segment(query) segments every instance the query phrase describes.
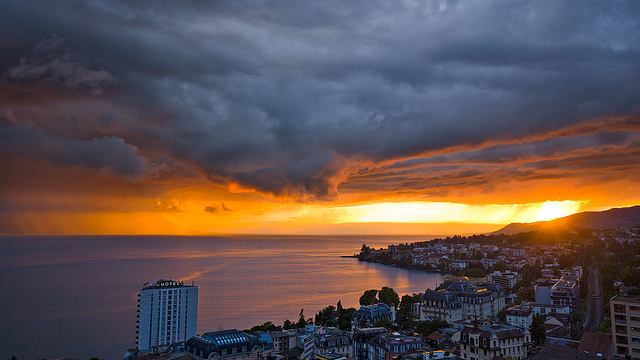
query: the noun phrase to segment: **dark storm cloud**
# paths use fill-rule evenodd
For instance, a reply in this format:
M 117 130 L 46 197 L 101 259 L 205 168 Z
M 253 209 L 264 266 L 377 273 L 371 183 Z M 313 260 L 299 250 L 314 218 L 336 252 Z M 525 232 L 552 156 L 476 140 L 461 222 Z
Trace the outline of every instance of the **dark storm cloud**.
M 146 159 L 138 154 L 137 150 L 134 146 L 124 143 L 122 139 L 110 137 L 93 139 L 86 141 L 60 138 L 49 135 L 39 130 L 30 129 L 22 126 L 0 126 L 0 152 L 18 157 L 23 157 L 41 159 L 60 166 L 83 166 L 104 175 L 133 180 L 140 180 L 154 171 L 152 164 Z
M 91 70 L 86 68 L 80 55 L 73 52 L 65 46 L 65 40 L 55 35 L 41 41 L 35 45 L 29 58 L 21 58 L 19 65 L 9 69 L 6 73 L 9 78 L 17 80 L 24 79 L 31 80 L 38 79 L 43 83 L 52 82 L 56 82 L 71 88 L 95 88 L 101 85 L 114 82 L 116 78 L 104 70 Z
M 395 178 L 395 169 L 378 165 L 415 157 L 420 169 L 438 171 L 449 186 L 490 182 L 486 164 L 525 161 L 557 161 L 559 152 L 593 151 L 598 136 L 573 134 L 557 141 L 545 138 L 606 118 L 627 118 L 630 123 L 610 144 L 636 136 L 638 118 L 629 115 L 638 109 L 640 91 L 640 4 L 634 1 L 582 2 L 440 1 L 436 2 L 336 1 L 317 3 L 300 1 L 206 2 L 152 2 L 98 1 L 60 4 L 8 1 L 0 11 L 7 52 L 0 59 L 7 83 L 37 79 L 73 88 L 107 88 L 93 115 L 83 114 L 84 121 L 65 121 L 62 130 L 33 117 L 47 109 L 36 101 L 40 93 L 31 89 L 32 101 L 27 105 L 9 100 L 3 117 L 13 124 L 30 123 L 20 129 L 37 134 L 24 139 L 38 138 L 39 131 L 102 146 L 96 139 L 118 139 L 156 162 L 166 162 L 171 168 L 195 167 L 211 178 L 224 179 L 266 193 L 306 201 L 334 199 L 345 180 L 344 189 L 360 187 L 352 182 L 365 181 L 358 169 L 375 168 L 368 176 L 380 179 L 379 185 L 394 190 L 404 183 L 384 180 L 387 175 Z M 405 185 L 437 190 L 437 178 L 408 177 Z M 440 168 L 435 159 L 423 155 L 440 151 L 444 159 L 472 168 Z M 101 157 L 99 163 L 114 159 Z

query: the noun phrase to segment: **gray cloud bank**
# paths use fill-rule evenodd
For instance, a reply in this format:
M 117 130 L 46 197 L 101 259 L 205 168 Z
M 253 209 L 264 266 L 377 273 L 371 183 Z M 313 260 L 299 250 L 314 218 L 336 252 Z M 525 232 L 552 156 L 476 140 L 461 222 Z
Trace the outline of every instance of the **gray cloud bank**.
M 493 1 L 364 1 L 280 1 L 152 2 L 104 1 L 51 3 L 46 1 L 5 1 L 0 6 L 1 84 L 9 95 L 2 97 L 0 138 L 12 140 L 0 150 L 11 155 L 52 158 L 62 165 L 82 165 L 127 178 L 140 178 L 159 162 L 175 169 L 189 168 L 270 194 L 308 201 L 335 199 L 341 184 L 359 179 L 371 165 L 381 172 L 379 164 L 398 162 L 391 167 L 405 166 L 407 157 L 438 170 L 444 158 L 461 180 L 470 175 L 468 162 L 494 163 L 527 157 L 558 156 L 558 152 L 600 149 L 624 144 L 627 150 L 638 149 L 640 89 L 640 3 L 635 1 L 529 2 Z M 38 151 L 40 138 L 54 136 L 61 142 L 57 152 Z M 605 119 L 622 118 L 629 125 L 623 130 L 607 129 Z M 436 185 L 413 181 L 403 183 L 418 190 Z M 563 140 L 544 140 L 545 136 L 567 130 Z M 590 133 L 570 133 L 583 124 L 593 124 Z M 376 183 L 394 190 L 403 182 Z M 45 108 L 55 106 L 55 118 L 47 118 Z M 28 94 L 29 104 L 16 101 L 18 94 Z M 117 150 L 105 156 L 99 150 L 108 146 Z M 474 181 L 459 180 L 461 186 L 472 186 Z M 22 145 L 16 142 L 17 131 L 22 133 Z M 357 182 L 346 187 L 357 190 Z M 64 98 L 48 95 L 66 93 Z

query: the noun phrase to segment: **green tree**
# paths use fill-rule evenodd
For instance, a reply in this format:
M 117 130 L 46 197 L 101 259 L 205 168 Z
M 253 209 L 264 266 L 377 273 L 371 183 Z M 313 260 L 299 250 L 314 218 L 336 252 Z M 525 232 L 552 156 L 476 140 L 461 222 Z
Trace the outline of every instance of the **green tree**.
M 394 325 L 392 321 L 386 318 L 383 318 L 379 320 L 374 324 L 374 327 L 383 327 L 389 330 L 393 330 L 394 329 Z
M 379 298 L 380 302 L 387 304 L 387 305 L 395 307 L 396 306 L 400 303 L 399 295 L 395 292 L 393 288 L 387 287 L 383 287 L 379 292 Z
M 294 323 L 288 319 L 285 319 L 284 323 L 283 324 L 283 330 L 297 329 L 297 325 L 298 324 Z
M 365 244 L 363 244 L 361 250 L 360 255 L 360 259 L 363 259 L 369 257 L 371 254 L 371 249 Z
M 376 299 L 376 295 L 378 294 L 378 290 L 376 289 L 372 289 L 370 290 L 366 290 L 359 300 L 360 305 L 371 305 L 377 303 L 378 303 L 378 299 Z
M 448 327 L 449 325 L 445 320 L 439 319 L 433 319 L 435 320 L 419 321 L 416 327 L 415 332 L 421 335 L 423 339 L 430 335 L 432 333 L 442 328 Z
M 354 308 L 347 308 L 349 309 L 344 309 L 340 314 L 338 319 L 339 329 L 347 331 L 351 331 L 351 318 L 353 314 L 357 310 Z
M 520 290 L 517 294 L 515 301 L 514 299 L 515 304 L 521 304 L 523 300 L 524 301 L 528 301 L 531 302 L 535 301 L 535 292 L 533 288 L 527 288 Z
M 506 263 L 502 261 L 498 261 L 498 262 L 494 264 L 493 269 L 495 271 L 499 271 L 503 272 L 507 270 L 508 268 L 507 264 Z
M 508 305 L 504 307 L 497 313 L 497 318 L 501 320 L 504 323 L 506 323 L 506 312 L 510 307 L 510 305 Z
M 532 323 L 530 327 L 530 332 L 532 337 L 532 341 L 537 345 L 542 345 L 546 337 L 546 331 L 544 323 L 545 319 L 544 315 L 536 314 L 533 319 Z
M 413 307 L 414 299 L 411 295 L 404 295 L 401 299 L 396 318 L 396 322 L 401 330 L 406 330 L 411 328 L 415 319 L 412 307 Z
M 252 333 L 256 331 L 279 331 L 283 330 L 283 326 L 277 326 L 270 321 L 268 321 L 264 323 L 265 324 L 255 326 L 248 330 L 246 331 Z M 95 359 L 91 359 L 89 360 L 93 360 Z
M 319 312 L 315 317 L 315 325 L 331 327 L 338 327 L 338 321 L 339 315 L 334 306 L 328 306 Z
M 301 309 L 299 317 L 299 320 L 297 324 L 297 328 L 303 328 L 306 326 L 307 322 L 304 316 L 303 309 Z

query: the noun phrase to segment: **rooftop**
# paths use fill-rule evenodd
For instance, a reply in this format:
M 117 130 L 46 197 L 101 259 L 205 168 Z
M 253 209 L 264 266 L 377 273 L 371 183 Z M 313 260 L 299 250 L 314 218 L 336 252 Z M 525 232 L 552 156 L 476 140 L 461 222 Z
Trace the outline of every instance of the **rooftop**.
M 613 301 L 618 301 L 634 303 L 640 303 L 640 296 L 624 295 L 620 295 L 620 294 L 615 296 L 610 300 Z
M 189 287 L 196 287 L 193 285 L 184 285 L 184 282 L 176 280 L 171 280 L 161 279 L 156 281 L 156 283 L 152 284 L 148 282 L 144 284 L 143 285 L 142 290 L 150 289 L 163 288 Z

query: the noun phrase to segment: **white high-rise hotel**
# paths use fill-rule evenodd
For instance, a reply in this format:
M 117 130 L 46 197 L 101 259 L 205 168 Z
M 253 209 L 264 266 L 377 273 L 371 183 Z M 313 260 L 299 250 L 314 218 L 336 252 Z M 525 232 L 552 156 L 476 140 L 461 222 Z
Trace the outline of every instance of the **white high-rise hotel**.
M 185 286 L 183 282 L 172 280 L 159 280 L 150 286 L 147 282 L 138 293 L 138 307 L 136 331 L 136 345 L 139 350 L 146 350 L 158 345 L 168 345 L 175 342 L 182 342 L 197 334 L 198 286 Z

